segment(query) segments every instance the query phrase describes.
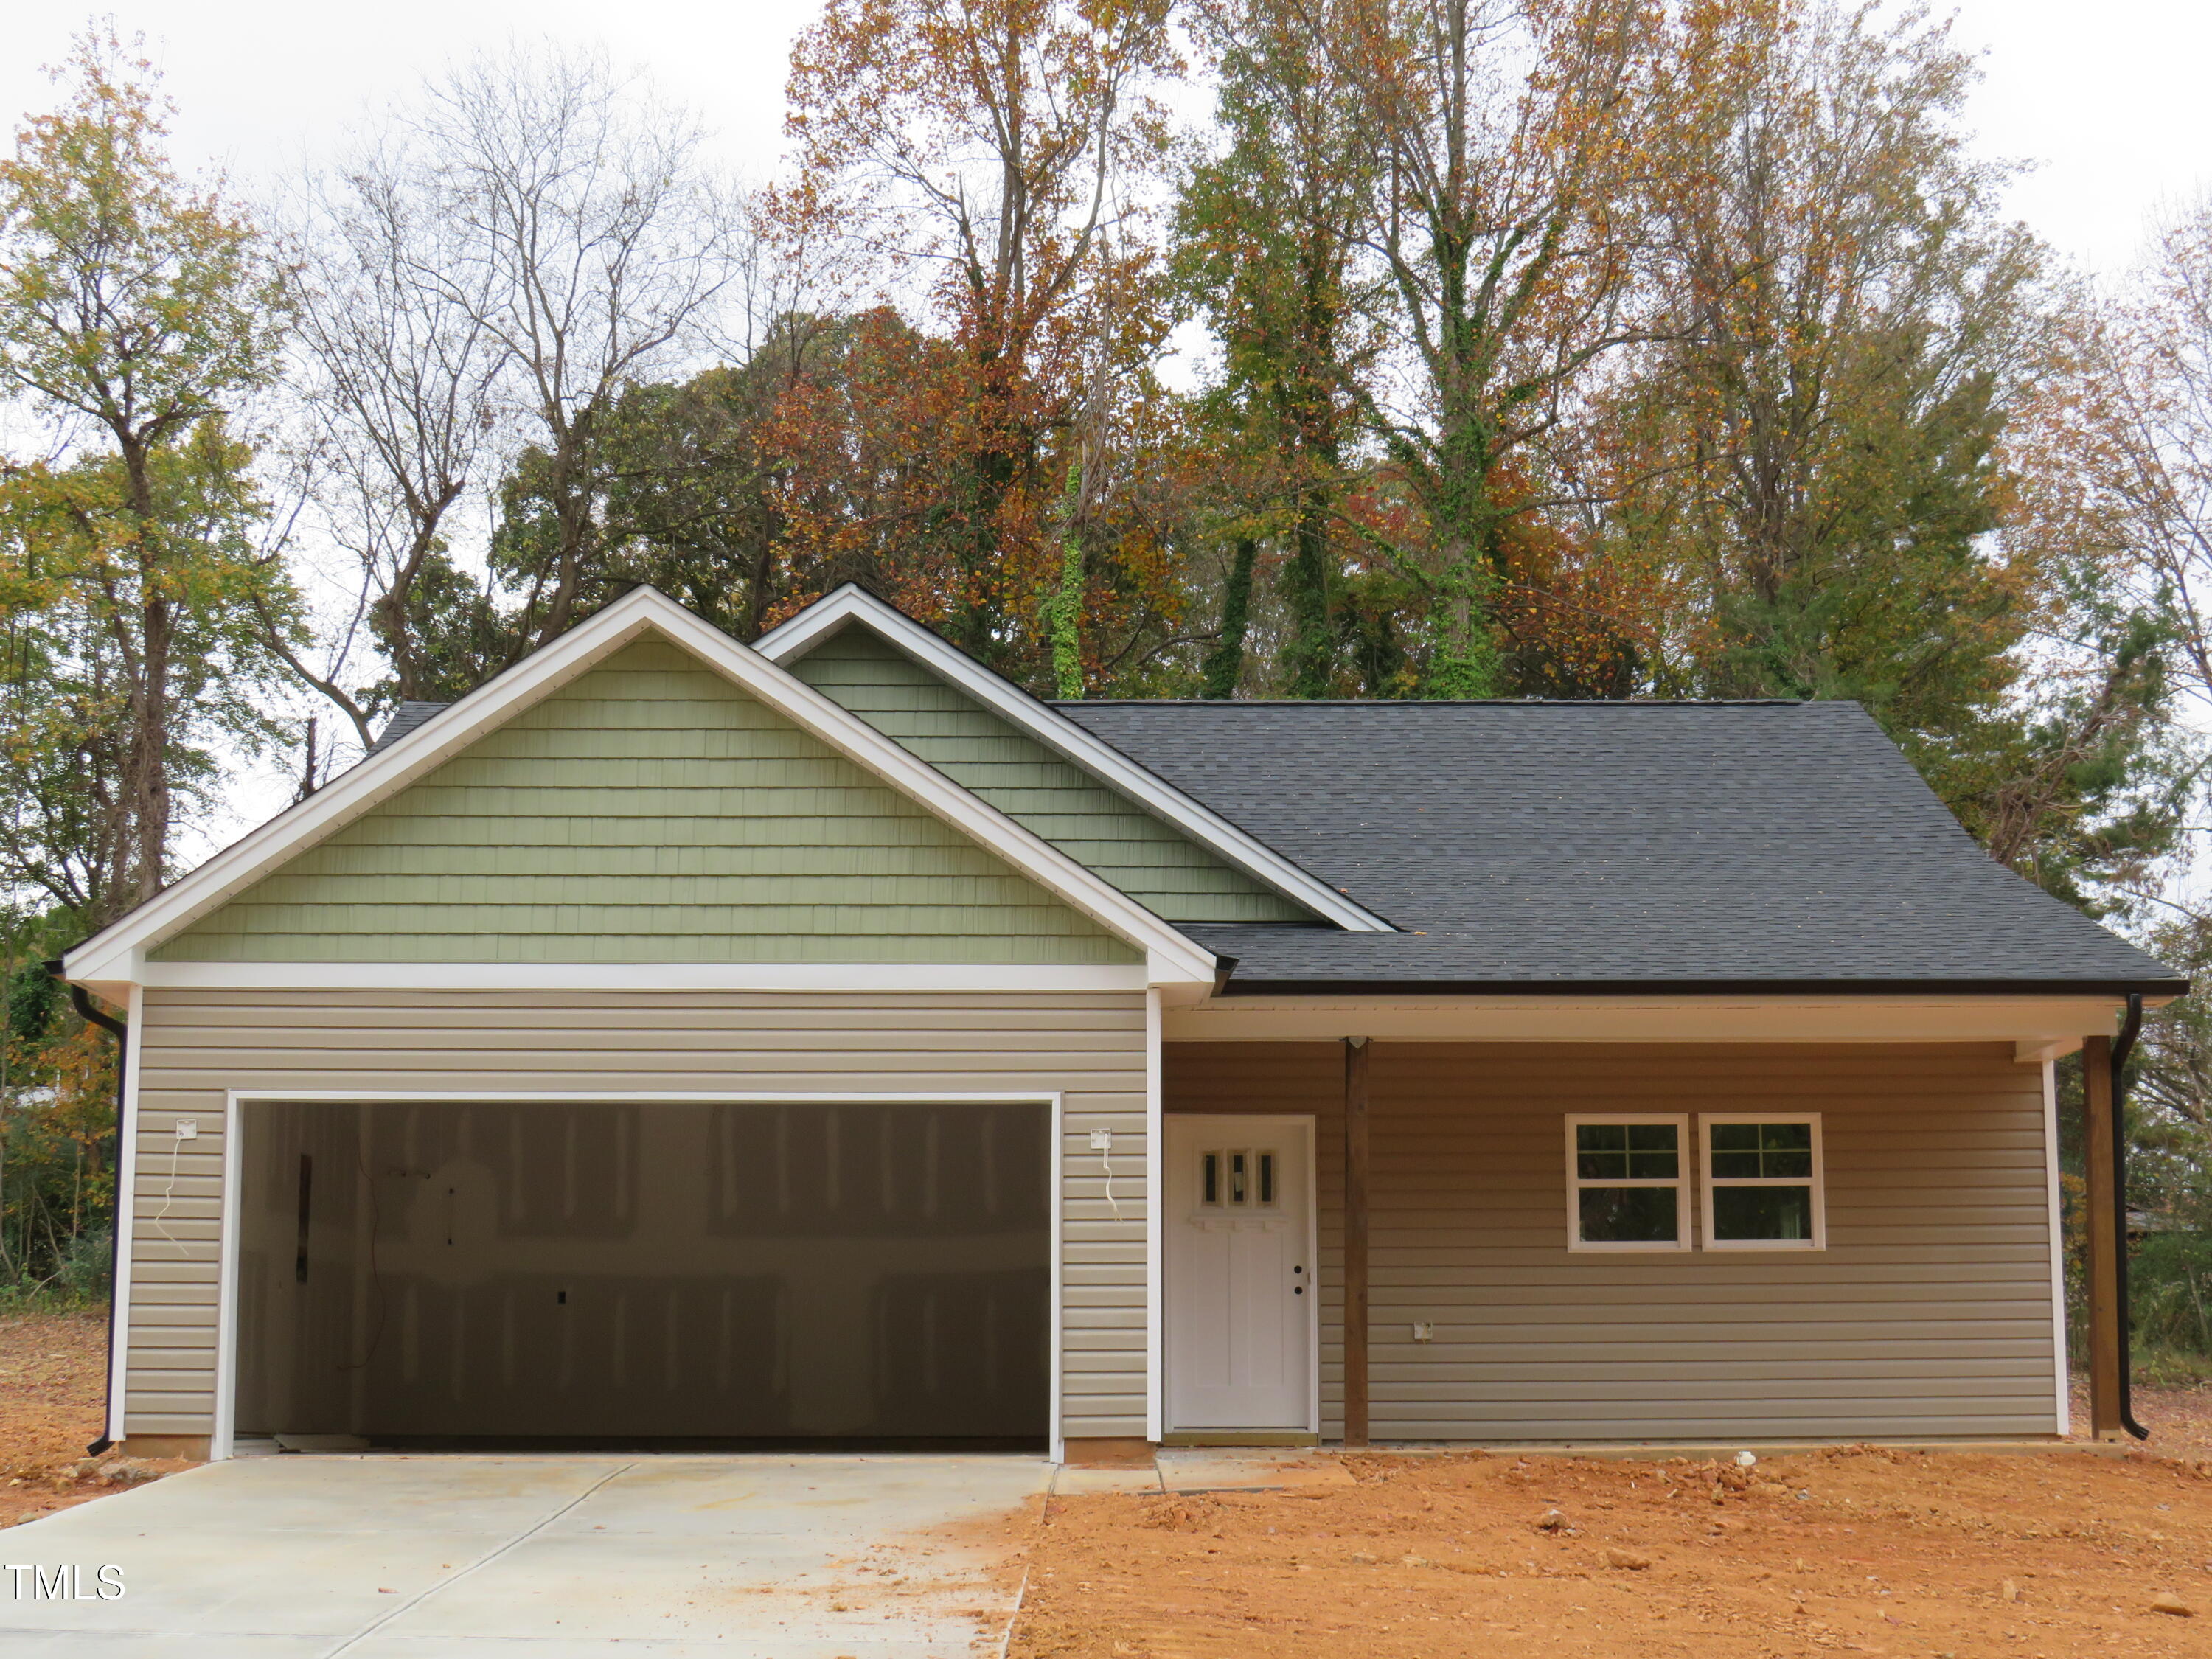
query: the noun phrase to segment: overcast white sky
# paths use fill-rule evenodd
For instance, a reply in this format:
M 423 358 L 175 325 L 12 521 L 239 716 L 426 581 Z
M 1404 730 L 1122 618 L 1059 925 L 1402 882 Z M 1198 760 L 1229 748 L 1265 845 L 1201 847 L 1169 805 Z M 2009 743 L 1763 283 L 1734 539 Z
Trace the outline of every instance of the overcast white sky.
M 781 148 L 781 93 L 790 39 L 817 9 L 818 0 L 379 0 L 349 5 L 301 4 L 299 0 L 113 0 L 98 9 L 148 38 L 180 109 L 174 140 L 180 161 L 224 164 L 245 183 L 320 155 L 349 118 L 477 46 L 532 34 L 604 43 L 619 62 L 645 67 L 671 94 L 705 112 L 733 165 L 755 179 L 772 172 Z M 2130 262 L 2150 211 L 2212 185 L 2212 105 L 2203 83 L 2212 53 L 2212 7 L 2198 0 L 1967 0 L 1956 9 L 1960 39 L 1984 50 L 1987 76 L 1974 117 L 1988 153 L 2035 161 L 2038 170 L 2016 188 L 2014 210 L 2069 256 L 2108 272 Z M 61 0 L 0 0 L 0 112 L 11 119 L 52 100 L 39 65 L 57 61 L 88 14 Z

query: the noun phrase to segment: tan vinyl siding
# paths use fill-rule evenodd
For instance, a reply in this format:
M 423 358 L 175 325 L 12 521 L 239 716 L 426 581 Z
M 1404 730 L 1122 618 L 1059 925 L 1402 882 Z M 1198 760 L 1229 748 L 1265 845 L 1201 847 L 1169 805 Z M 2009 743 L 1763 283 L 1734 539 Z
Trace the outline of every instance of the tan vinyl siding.
M 1371 1431 L 1376 1439 L 1487 1441 L 2017 1437 L 2054 1432 L 2053 1331 L 2041 1074 L 2000 1045 L 1465 1045 L 1379 1042 L 1371 1064 Z M 1820 1253 L 1572 1254 L 1567 1249 L 1563 1117 L 1571 1112 L 1699 1112 L 1766 1109 L 1823 1114 L 1829 1249 Z M 1339 1044 L 1168 1044 L 1164 1055 L 1166 1109 L 1314 1112 L 1319 1121 L 1325 1433 L 1341 1434 L 1342 1059 Z M 1412 1323 L 1435 1321 L 1432 1343 L 1412 1342 Z
M 788 665 L 792 672 L 938 769 L 1171 923 L 1312 921 L 1306 910 L 1159 820 L 879 639 L 862 625 L 849 625 Z
M 384 1093 L 749 1093 L 1064 1094 L 1060 1169 L 1064 1433 L 1072 1436 L 1142 1436 L 1146 1428 L 1145 1136 L 1146 1073 L 1143 993 L 954 994 L 896 994 L 227 992 L 149 989 L 137 1034 L 141 1068 L 125 1412 L 132 1434 L 204 1434 L 212 1431 L 223 1128 L 227 1091 Z M 1112 1218 L 1091 1129 L 1112 1129 L 1120 1220 Z M 202 1134 L 173 1158 L 176 1120 L 198 1117 Z
M 1111 963 L 1140 959 L 1131 947 L 896 791 L 665 641 L 652 637 L 626 647 L 269 876 L 150 954 L 157 961 Z

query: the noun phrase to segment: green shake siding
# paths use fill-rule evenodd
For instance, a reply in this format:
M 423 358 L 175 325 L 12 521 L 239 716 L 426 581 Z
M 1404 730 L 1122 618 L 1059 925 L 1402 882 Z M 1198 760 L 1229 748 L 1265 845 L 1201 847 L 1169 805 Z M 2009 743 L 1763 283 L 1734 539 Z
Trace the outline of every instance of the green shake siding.
M 864 627 L 851 624 L 787 665 L 797 675 L 941 772 L 1171 923 L 1311 922 L 1313 916 L 1241 870 L 1185 837 L 880 640 Z
M 1053 963 L 1134 963 L 1139 953 L 989 853 L 672 645 L 656 638 L 629 646 L 246 890 L 152 953 L 158 961 Z

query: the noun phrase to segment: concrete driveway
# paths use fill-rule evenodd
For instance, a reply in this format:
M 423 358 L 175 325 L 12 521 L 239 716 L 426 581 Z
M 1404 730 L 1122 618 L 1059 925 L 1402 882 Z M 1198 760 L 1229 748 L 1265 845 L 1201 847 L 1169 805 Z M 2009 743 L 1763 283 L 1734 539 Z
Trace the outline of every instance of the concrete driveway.
M 1000 1652 L 1018 1581 L 981 1527 L 964 1540 L 947 1525 L 1006 1514 L 1049 1486 L 1053 1466 L 1033 1457 L 936 1455 L 701 1457 L 386 1455 L 252 1457 L 210 1466 L 0 1532 L 0 1650 L 10 1659 L 451 1659 L 512 1653 L 520 1659 L 972 1659 Z

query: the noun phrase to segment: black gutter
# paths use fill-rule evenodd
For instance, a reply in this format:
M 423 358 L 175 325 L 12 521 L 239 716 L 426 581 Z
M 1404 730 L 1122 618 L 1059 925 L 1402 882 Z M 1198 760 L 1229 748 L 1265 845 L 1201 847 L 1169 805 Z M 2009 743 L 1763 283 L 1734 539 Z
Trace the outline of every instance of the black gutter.
M 2119 1358 L 2118 1388 L 2118 1413 L 2122 1425 L 2138 1441 L 2148 1439 L 2148 1432 L 2133 1415 L 2131 1393 L 2131 1335 L 2126 1170 L 2128 1146 L 2125 1127 L 2124 1066 L 2139 1036 L 2142 1021 L 2142 996 L 2138 993 L 2130 992 L 2123 1025 L 2112 1045 L 2110 1056 L 2114 1217 Z
M 123 1166 L 123 1121 L 128 1052 L 128 1029 L 125 1023 L 94 1007 L 84 988 L 64 980 L 64 963 L 58 958 L 42 963 L 52 979 L 68 985 L 73 1006 L 82 1018 L 109 1031 L 116 1041 L 116 1122 L 114 1146 L 111 1166 L 114 1173 L 115 1190 L 112 1215 L 108 1287 L 110 1307 L 107 1363 L 105 1377 L 102 1434 L 87 1446 L 87 1455 L 97 1457 L 115 1444 L 106 1431 L 113 1410 L 113 1362 L 118 1346 L 118 1328 L 122 1311 L 117 1292 L 120 1236 L 120 1215 L 125 1175 Z

